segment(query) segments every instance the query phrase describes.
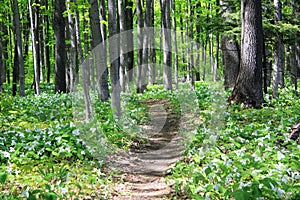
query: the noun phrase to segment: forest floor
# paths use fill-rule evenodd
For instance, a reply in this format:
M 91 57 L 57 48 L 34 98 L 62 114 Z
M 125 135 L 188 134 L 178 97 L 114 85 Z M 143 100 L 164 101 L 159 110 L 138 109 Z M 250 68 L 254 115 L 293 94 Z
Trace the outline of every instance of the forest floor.
M 172 112 L 172 109 L 168 100 L 155 100 L 151 99 L 142 102 L 148 106 L 151 119 L 148 123 L 141 125 L 142 129 L 142 135 L 131 146 L 128 151 L 111 155 L 108 157 L 109 162 L 107 169 L 111 171 L 118 171 L 121 173 L 115 176 L 116 180 L 116 186 L 112 195 L 112 199 L 118 200 L 119 199 L 149 199 L 153 200 L 158 199 L 169 199 L 171 192 L 170 186 L 165 182 L 164 177 L 172 164 L 179 160 L 184 149 L 183 137 L 179 130 L 179 127 L 183 119 L 180 114 Z

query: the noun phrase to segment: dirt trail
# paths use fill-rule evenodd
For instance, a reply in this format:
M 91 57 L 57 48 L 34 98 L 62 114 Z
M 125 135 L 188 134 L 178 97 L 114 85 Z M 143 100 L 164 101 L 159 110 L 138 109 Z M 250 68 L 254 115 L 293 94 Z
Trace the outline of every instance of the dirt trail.
M 142 125 L 143 134 L 142 136 L 148 141 L 143 144 L 137 142 L 131 146 L 129 151 L 119 154 L 110 156 L 110 165 L 109 163 L 110 170 L 117 170 L 122 173 L 117 178 L 123 180 L 114 188 L 113 199 L 117 200 L 122 199 L 130 199 L 134 200 L 147 199 L 151 200 L 168 199 L 166 195 L 169 195 L 171 191 L 169 186 L 165 183 L 164 178 L 171 164 L 172 164 L 179 160 L 181 154 L 184 150 L 183 139 L 178 132 L 181 118 L 178 114 L 173 114 L 169 107 L 169 102 L 166 100 L 150 100 L 143 102 L 149 106 L 149 113 L 151 116 L 151 121 L 146 125 Z

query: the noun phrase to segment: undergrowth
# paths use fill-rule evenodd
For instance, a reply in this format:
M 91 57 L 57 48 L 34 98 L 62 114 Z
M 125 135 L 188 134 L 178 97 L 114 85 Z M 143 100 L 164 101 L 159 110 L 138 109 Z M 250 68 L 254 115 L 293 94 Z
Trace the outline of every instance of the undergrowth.
M 226 105 L 225 100 L 228 95 L 222 92 L 217 94 L 219 92 L 208 87 L 197 92 L 201 103 L 201 97 L 205 96 L 209 98 L 205 103 L 205 108 L 200 102 L 201 113 L 200 118 L 204 118 L 204 123 L 199 126 L 191 144 L 188 148 L 185 154 L 185 159 L 176 163 L 170 171 L 171 175 L 167 179 L 173 186 L 175 196 L 184 197 L 192 199 L 300 199 L 300 178 L 299 163 L 300 157 L 300 144 L 288 138 L 292 125 L 299 123 L 300 119 L 299 113 L 300 109 L 300 101 L 291 88 L 281 90 L 279 99 L 272 99 L 267 95 L 265 96 L 266 102 L 265 106 L 261 109 L 246 109 L 239 105 L 230 106 Z

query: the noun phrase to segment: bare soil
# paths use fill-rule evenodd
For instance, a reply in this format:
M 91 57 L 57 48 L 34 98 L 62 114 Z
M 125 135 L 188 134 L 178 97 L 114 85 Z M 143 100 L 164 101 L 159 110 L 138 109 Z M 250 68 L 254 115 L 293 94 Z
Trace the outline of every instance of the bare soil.
M 149 123 L 142 125 L 142 136 L 133 143 L 128 151 L 108 156 L 108 167 L 110 171 L 120 171 L 120 175 L 116 175 L 116 186 L 112 195 L 112 199 L 116 200 L 123 199 L 142 200 L 146 199 L 152 200 L 165 199 L 169 199 L 171 191 L 170 186 L 166 184 L 164 178 L 172 164 L 179 160 L 184 149 L 183 138 L 179 133 L 179 127 L 182 119 L 179 113 L 173 113 L 168 100 L 148 100 L 143 102 L 148 106 L 151 119 Z

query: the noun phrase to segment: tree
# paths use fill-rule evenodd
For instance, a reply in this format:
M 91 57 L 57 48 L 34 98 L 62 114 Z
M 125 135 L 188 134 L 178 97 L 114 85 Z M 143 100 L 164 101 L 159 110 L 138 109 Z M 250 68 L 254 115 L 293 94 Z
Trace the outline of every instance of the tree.
M 239 74 L 233 91 L 231 95 L 228 100 L 244 104 L 248 107 L 259 107 L 264 102 L 262 88 L 262 62 L 263 38 L 262 23 L 261 4 L 261 0 L 242 0 L 241 8 L 242 18 L 241 45 L 241 66 Z
M 171 41 L 171 25 L 170 12 L 171 8 L 169 0 L 162 0 L 161 2 L 162 20 L 163 34 L 164 54 L 164 70 L 163 79 L 164 89 L 167 90 L 172 90 L 172 48 Z
M 104 45 L 100 27 L 99 8 L 98 1 L 96 0 L 89 0 L 90 6 L 90 7 L 89 13 L 91 21 L 92 41 L 91 45 L 93 50 L 92 52 L 93 60 L 96 64 L 97 78 L 97 83 L 98 99 L 103 101 L 108 100 L 109 96 L 108 84 L 107 77 L 107 71 L 106 54 L 106 50 Z
M 128 55 L 126 51 L 128 49 L 127 44 L 127 35 L 125 31 L 126 31 L 126 21 L 125 8 L 126 4 L 125 0 L 119 0 L 118 3 L 119 26 L 120 32 L 120 82 L 122 90 L 123 91 L 125 91 L 125 84 L 127 83 L 126 76 L 126 70 L 128 67 Z
M 224 71 L 223 70 L 224 78 L 224 85 L 225 89 L 233 88 L 236 82 L 239 73 L 240 67 L 240 50 L 238 42 L 236 38 L 236 36 L 224 33 L 221 38 L 221 48 L 223 53 L 223 57 Z M 226 2 L 228 1 L 222 1 L 221 4 L 223 9 L 222 16 L 222 17 L 225 22 L 225 24 L 226 28 L 230 26 L 230 21 L 232 20 L 228 17 L 234 12 L 234 5 L 232 1 Z
M 283 42 L 282 35 L 278 29 L 277 29 L 275 34 L 274 49 L 274 65 L 273 84 L 272 88 L 273 93 L 273 97 L 278 97 L 278 86 L 284 87 L 284 46 Z M 279 25 L 282 17 L 281 9 L 282 5 L 280 0 L 274 0 L 274 9 L 275 7 L 274 14 L 274 19 L 275 25 Z
M 68 86 L 69 84 L 69 90 L 70 92 L 74 92 L 75 88 L 75 82 L 77 74 L 77 57 L 78 59 L 77 52 L 77 47 L 76 42 L 77 44 L 76 35 L 76 29 L 75 18 L 76 16 L 72 8 L 72 5 L 74 8 L 75 0 L 67 0 L 68 18 L 68 33 L 69 41 L 70 41 L 68 54 L 69 62 L 69 67 L 68 71 L 69 79 Z
M 15 35 L 14 39 L 15 43 L 15 49 L 13 75 L 13 96 L 17 95 L 16 94 L 17 86 L 17 80 L 19 80 L 20 84 L 20 96 L 24 96 L 25 94 L 25 82 L 24 63 L 22 49 L 22 41 L 21 30 L 20 15 L 19 11 L 18 2 L 19 1 L 15 0 L 13 2 L 13 11 L 14 27 L 14 31 Z
M 40 95 L 39 77 L 40 76 L 38 68 L 39 64 L 39 62 L 38 57 L 37 59 L 39 53 L 38 48 L 38 42 L 36 36 L 39 36 L 35 33 L 38 32 L 34 29 L 36 28 L 34 25 L 33 7 L 31 3 L 31 0 L 28 1 L 29 7 L 30 16 L 31 32 L 32 48 L 34 67 L 34 82 L 33 80 L 36 95 Z
M 65 11 L 65 0 L 56 0 L 52 3 L 54 3 L 54 16 L 53 21 L 55 40 L 55 92 L 64 93 L 66 93 L 66 51 L 65 30 L 65 19 L 63 15 Z
M 134 50 L 133 52 L 134 47 L 133 29 L 133 19 L 134 21 L 133 12 L 133 1 L 131 0 L 125 0 L 125 6 L 126 24 L 126 31 L 128 31 L 127 38 L 127 45 L 128 49 L 130 49 L 133 51 L 128 51 L 128 57 L 127 55 L 128 61 L 128 67 L 127 71 L 128 81 L 129 83 L 133 81 L 134 63 Z
M 144 22 L 142 5 L 140 0 L 136 0 L 136 4 L 137 20 L 138 27 L 137 28 L 137 34 L 138 40 L 137 44 L 138 48 L 137 59 L 138 66 L 137 79 L 137 93 L 143 93 L 146 88 L 145 77 L 143 77 L 143 70 L 144 66 L 143 59 L 143 30 Z
M 109 47 L 110 63 L 111 63 L 110 68 L 110 76 L 112 88 L 112 107 L 114 112 L 114 116 L 118 118 L 121 114 L 120 101 L 120 81 L 119 70 L 120 66 L 119 53 L 119 38 L 117 34 L 117 23 L 116 0 L 108 0 L 108 24 L 109 36 L 111 39 L 109 43 Z

